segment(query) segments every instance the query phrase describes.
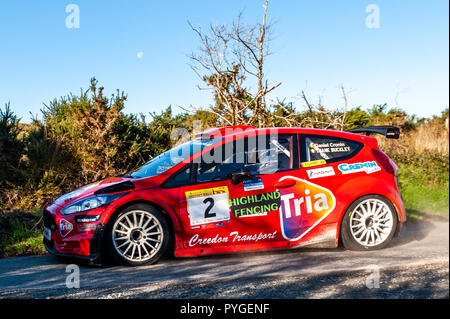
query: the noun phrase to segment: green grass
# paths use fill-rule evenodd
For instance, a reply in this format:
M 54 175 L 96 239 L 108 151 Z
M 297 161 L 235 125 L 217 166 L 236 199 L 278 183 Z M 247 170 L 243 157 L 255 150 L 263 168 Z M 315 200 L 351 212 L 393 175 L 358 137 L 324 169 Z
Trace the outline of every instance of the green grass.
M 410 158 L 406 163 L 399 163 L 399 184 L 408 217 L 420 219 L 427 215 L 438 216 L 449 218 L 449 159 L 448 155 L 433 156 L 419 155 L 414 158 Z
M 0 257 L 27 255 L 37 255 L 46 253 L 43 243 L 43 228 L 42 221 L 40 218 L 41 213 L 40 210 L 33 213 L 19 212 L 21 213 L 13 212 L 8 212 L 0 214 Z M 22 220 L 20 215 L 27 216 Z
M 448 188 L 436 186 L 426 187 L 419 185 L 410 184 L 410 185 L 403 186 L 401 192 L 404 200 L 405 208 L 409 211 L 415 211 L 433 215 L 437 215 L 447 217 L 449 217 L 449 192 Z
M 17 229 L 14 233 L 12 238 L 5 243 L 0 246 L 0 254 L 4 257 L 10 256 L 33 255 L 37 255 L 46 253 L 43 243 L 43 236 L 41 232 L 29 231 L 21 229 Z

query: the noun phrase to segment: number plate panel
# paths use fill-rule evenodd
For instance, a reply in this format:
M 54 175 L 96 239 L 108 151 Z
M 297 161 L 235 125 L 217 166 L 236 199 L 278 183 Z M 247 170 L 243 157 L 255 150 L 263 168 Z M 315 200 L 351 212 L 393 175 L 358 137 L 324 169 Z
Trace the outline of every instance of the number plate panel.
M 226 221 L 230 220 L 230 215 L 229 196 L 226 188 L 220 190 L 210 189 L 191 192 L 186 194 L 187 199 L 188 211 L 191 226 L 201 225 L 210 223 Z M 202 195 L 204 196 L 197 196 Z

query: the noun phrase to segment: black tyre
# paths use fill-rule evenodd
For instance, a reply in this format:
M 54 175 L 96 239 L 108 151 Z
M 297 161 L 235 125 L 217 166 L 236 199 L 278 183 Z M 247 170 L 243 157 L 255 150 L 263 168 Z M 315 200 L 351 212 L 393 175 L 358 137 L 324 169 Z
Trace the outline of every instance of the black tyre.
M 145 264 L 152 264 L 158 261 L 162 255 L 166 252 L 169 246 L 170 234 L 168 224 L 166 219 L 162 212 L 150 205 L 138 203 L 130 206 L 123 210 L 116 212 L 111 217 L 106 228 L 105 235 L 105 241 L 107 252 L 117 263 L 130 266 L 137 266 Z
M 375 195 L 366 195 L 356 200 L 347 210 L 343 218 L 340 231 L 342 244 L 346 249 L 355 250 L 375 250 L 383 248 L 388 244 L 394 235 L 396 230 L 398 218 L 393 204 L 383 196 Z

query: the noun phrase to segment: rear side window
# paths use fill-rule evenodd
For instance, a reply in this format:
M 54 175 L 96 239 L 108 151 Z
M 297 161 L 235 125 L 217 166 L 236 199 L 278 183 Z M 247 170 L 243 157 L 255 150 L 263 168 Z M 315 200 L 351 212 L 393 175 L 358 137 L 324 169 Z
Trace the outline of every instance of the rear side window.
M 342 138 L 319 135 L 301 135 L 301 161 L 306 162 L 320 160 L 324 160 L 328 163 L 349 159 L 357 154 L 362 148 L 363 144 L 359 142 Z

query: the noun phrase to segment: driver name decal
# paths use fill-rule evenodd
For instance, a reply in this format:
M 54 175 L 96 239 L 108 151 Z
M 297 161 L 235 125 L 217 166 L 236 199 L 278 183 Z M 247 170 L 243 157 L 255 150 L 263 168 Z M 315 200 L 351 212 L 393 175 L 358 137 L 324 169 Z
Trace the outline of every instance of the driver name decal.
M 283 188 L 279 190 L 281 195 L 280 209 L 279 209 L 281 229 L 284 238 L 291 241 L 299 240 L 315 227 L 334 210 L 335 206 L 336 200 L 332 192 L 325 188 L 307 181 L 291 176 L 287 176 L 279 180 L 292 179 L 296 180 L 296 184 L 288 188 Z

